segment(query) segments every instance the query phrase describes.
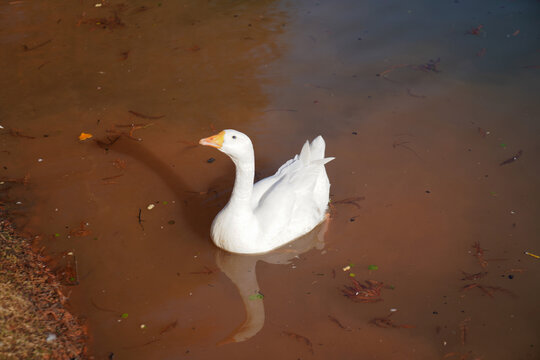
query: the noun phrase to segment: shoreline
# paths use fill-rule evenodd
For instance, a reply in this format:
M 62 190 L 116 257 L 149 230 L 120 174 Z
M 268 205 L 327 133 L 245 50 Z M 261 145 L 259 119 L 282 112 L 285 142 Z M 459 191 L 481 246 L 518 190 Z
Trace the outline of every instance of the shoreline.
M 33 250 L 30 240 L 19 234 L 5 214 L 0 214 L 0 359 L 87 359 L 87 345 L 88 337 L 87 330 L 82 321 L 73 315 L 65 306 L 69 296 L 65 296 L 65 288 L 58 278 L 48 266 L 44 257 Z

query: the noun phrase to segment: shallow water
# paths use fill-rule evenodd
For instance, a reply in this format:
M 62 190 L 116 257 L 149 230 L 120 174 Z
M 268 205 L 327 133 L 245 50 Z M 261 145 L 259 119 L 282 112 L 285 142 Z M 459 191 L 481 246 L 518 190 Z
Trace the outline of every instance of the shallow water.
M 2 198 L 22 229 L 36 238 L 66 284 L 72 310 L 87 320 L 91 335 L 90 354 L 96 358 L 171 359 L 186 356 L 193 358 L 309 358 L 432 359 L 436 358 L 533 359 L 540 357 L 539 260 L 523 252 L 538 254 L 540 192 L 538 79 L 540 62 L 538 17 L 540 4 L 532 1 L 359 1 L 233 2 L 105 2 L 97 8 L 94 2 L 14 1 L 0 4 L 1 86 L 0 108 L 2 180 L 29 177 L 29 184 L 3 183 Z M 260 257 L 229 255 L 213 247 L 209 237 L 210 222 L 227 201 L 234 179 L 232 162 L 220 152 L 195 145 L 199 139 L 230 127 L 248 133 L 255 145 L 258 178 L 270 175 L 308 140 L 322 133 L 327 143 L 327 155 L 337 159 L 327 165 L 333 204 L 331 220 L 291 246 Z M 380 303 L 356 303 L 341 294 L 344 286 L 350 284 L 351 274 L 360 282 L 370 279 L 384 282 Z M 390 320 L 401 329 L 374 326 L 369 320 L 386 316 L 396 309 Z M 486 268 L 473 256 L 477 240 L 485 251 Z M 464 273 L 488 272 L 484 279 L 464 281 Z M 81 143 L 77 138 L 83 130 L 95 137 Z M 522 150 L 522 155 L 510 164 L 499 165 Z M 140 125 L 127 138 L 132 123 Z

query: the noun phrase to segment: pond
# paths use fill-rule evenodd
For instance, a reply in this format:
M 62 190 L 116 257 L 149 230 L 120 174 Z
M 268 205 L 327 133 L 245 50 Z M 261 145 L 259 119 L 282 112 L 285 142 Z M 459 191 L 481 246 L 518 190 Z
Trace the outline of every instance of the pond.
M 539 136 L 540 2 L 503 0 L 392 1 L 178 1 L 16 1 L 0 4 L 1 77 L 0 122 L 2 198 L 21 230 L 35 239 L 66 286 L 70 309 L 85 320 L 90 332 L 89 354 L 96 359 L 248 359 L 321 359 L 361 357 L 367 359 L 536 359 L 540 354 L 539 268 L 540 158 Z M 255 147 L 257 180 L 273 174 L 282 164 L 300 151 L 304 142 L 322 134 L 326 142 L 326 155 L 337 158 L 325 166 L 331 183 L 330 219 L 296 242 L 268 254 L 253 256 L 229 254 L 214 246 L 209 236 L 211 221 L 228 200 L 234 180 L 234 165 L 227 156 L 197 142 L 224 129 L 236 129 L 249 135 Z M 81 133 L 93 135 L 80 141 Z

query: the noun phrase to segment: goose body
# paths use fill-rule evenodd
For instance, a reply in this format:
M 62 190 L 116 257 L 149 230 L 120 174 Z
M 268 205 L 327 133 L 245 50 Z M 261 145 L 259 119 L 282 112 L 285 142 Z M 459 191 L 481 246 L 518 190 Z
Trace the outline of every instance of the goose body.
M 254 153 L 252 143 L 248 136 L 238 131 L 228 129 L 216 135 L 200 140 L 199 144 L 215 147 L 229 156 L 236 166 L 236 175 L 234 187 L 229 202 L 216 216 L 211 227 L 211 237 L 216 246 L 230 252 L 247 254 L 264 253 L 279 247 L 307 233 L 324 220 L 329 200 L 330 184 L 325 169 L 325 164 L 335 158 L 324 158 L 325 143 L 320 135 L 310 143 L 306 141 L 299 155 L 295 156 L 280 167 L 275 174 L 259 181 L 254 184 Z

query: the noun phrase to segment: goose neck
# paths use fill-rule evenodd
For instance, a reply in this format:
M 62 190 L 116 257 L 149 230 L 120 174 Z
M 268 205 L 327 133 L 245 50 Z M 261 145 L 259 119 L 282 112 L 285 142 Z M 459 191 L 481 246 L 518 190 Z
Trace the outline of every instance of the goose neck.
M 247 156 L 243 159 L 239 160 L 234 160 L 236 167 L 236 173 L 235 182 L 231 197 L 231 202 L 249 203 L 252 194 L 254 179 L 254 159 L 252 154 L 251 156 Z

